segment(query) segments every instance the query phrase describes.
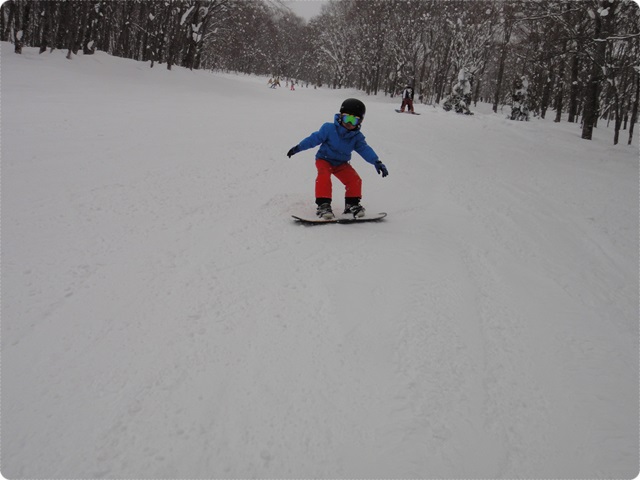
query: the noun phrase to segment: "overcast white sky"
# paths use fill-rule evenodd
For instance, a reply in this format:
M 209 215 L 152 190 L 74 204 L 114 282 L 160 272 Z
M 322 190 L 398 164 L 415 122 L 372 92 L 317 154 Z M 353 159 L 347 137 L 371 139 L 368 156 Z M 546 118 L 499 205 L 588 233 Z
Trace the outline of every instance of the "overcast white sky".
M 310 19 L 320 13 L 321 7 L 322 5 L 328 2 L 325 0 L 286 0 L 282 2 L 293 10 L 294 13 L 308 21 Z

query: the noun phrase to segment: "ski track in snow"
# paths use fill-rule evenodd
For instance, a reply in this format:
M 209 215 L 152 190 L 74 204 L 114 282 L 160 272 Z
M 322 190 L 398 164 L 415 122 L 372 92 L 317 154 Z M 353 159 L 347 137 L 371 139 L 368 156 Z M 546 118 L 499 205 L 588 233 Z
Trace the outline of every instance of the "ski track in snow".
M 424 105 L 421 116 L 396 116 L 394 98 L 368 97 L 364 135 L 390 169 L 384 181 L 356 155 L 353 163 L 364 179 L 366 209 L 390 213 L 378 224 L 303 227 L 290 220 L 291 213 L 313 213 L 313 152 L 304 152 L 288 160 L 284 152 L 325 122 L 352 91 L 267 89 L 266 79 L 157 68 L 101 54 L 65 61 L 64 53 L 15 55 L 2 43 L 3 154 L 2 347 L 2 473 L 9 478 L 624 478 L 638 473 L 638 145 L 611 147 L 608 129 L 590 144 L 580 140 L 575 126 L 536 119 L 528 123 L 512 123 L 481 105 L 475 116 L 458 116 Z M 341 185 L 334 183 L 335 206 L 340 209 Z

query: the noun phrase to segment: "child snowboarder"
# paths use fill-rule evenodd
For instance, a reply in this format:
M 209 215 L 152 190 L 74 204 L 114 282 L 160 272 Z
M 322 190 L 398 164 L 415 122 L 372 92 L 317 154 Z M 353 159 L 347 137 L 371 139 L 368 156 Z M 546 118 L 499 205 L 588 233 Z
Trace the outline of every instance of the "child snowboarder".
M 335 175 L 345 186 L 345 214 L 351 214 L 355 217 L 362 217 L 366 214 L 364 207 L 360 204 L 362 181 L 359 175 L 350 164 L 351 154 L 354 150 L 365 160 L 375 166 L 377 173 L 385 177 L 389 174 L 387 169 L 375 152 L 367 143 L 364 136 L 360 130 L 366 111 L 366 107 L 360 100 L 349 98 L 343 102 L 340 108 L 340 113 L 335 114 L 333 123 L 324 123 L 318 131 L 313 133 L 287 152 L 289 158 L 299 152 L 321 145 L 316 155 L 317 176 L 315 186 L 317 214 L 320 218 L 327 219 L 336 218 L 331 208 L 332 196 L 331 174 Z

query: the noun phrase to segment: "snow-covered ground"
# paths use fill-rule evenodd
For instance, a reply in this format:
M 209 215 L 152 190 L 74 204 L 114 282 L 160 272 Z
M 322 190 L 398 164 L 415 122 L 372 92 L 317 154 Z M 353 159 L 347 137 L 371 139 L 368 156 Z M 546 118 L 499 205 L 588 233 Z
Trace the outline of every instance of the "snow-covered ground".
M 324 88 L 269 89 L 264 78 L 164 68 L 98 54 L 66 60 L 66 52 L 13 54 L 11 45 L 2 44 L 2 412 L 2 475 L 10 478 L 634 478 L 638 472 L 638 218 L 638 144 L 612 146 L 612 131 L 602 123 L 593 141 L 581 140 L 578 125 L 537 119 L 518 124 L 480 104 L 469 117 L 418 104 L 422 116 L 397 115 L 398 100 Z M 286 150 L 329 120 L 347 96 L 360 96 L 369 108 L 362 131 L 391 172 L 384 180 L 356 154 L 352 163 L 364 179 L 364 204 L 370 212 L 389 212 L 383 223 L 305 227 L 293 223 L 290 214 L 313 213 L 314 149 L 287 159 Z M 334 182 L 334 204 L 341 206 L 342 186 Z

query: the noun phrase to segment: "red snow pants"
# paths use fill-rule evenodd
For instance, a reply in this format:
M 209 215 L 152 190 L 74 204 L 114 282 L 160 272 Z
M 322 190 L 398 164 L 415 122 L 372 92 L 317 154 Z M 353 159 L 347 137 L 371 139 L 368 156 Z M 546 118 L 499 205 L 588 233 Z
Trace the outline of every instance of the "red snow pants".
M 413 100 L 409 98 L 404 98 L 402 102 L 401 108 L 401 112 L 404 112 L 405 106 L 409 109 L 407 110 L 414 113 Z
M 362 180 L 356 171 L 348 162 L 335 167 L 325 160 L 320 159 L 316 159 L 316 166 L 318 172 L 315 185 L 315 192 L 316 198 L 332 198 L 332 188 L 331 175 L 334 175 L 346 186 L 345 197 L 353 197 L 362 198 Z

